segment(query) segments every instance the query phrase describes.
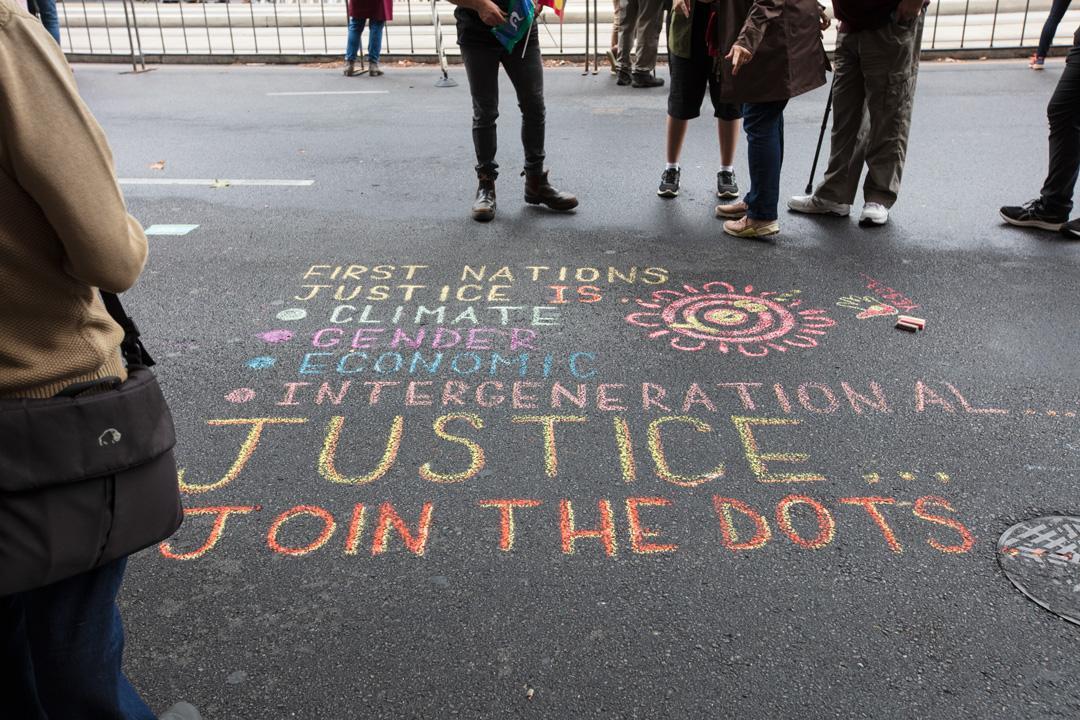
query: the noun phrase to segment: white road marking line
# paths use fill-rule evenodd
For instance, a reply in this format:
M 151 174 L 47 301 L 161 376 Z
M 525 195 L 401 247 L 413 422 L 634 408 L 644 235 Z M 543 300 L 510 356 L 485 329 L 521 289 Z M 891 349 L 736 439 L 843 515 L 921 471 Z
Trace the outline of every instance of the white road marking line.
M 364 90 L 360 91 L 310 91 L 288 92 L 273 92 L 267 93 L 267 96 L 301 96 L 324 95 L 356 95 L 379 94 L 389 94 L 388 90 Z
M 196 224 L 154 224 L 145 229 L 146 236 L 183 236 L 191 232 L 200 226 Z
M 120 178 L 118 182 L 122 185 L 177 185 L 215 187 L 242 186 L 306 187 L 314 184 L 314 180 L 260 179 L 196 179 L 174 178 Z

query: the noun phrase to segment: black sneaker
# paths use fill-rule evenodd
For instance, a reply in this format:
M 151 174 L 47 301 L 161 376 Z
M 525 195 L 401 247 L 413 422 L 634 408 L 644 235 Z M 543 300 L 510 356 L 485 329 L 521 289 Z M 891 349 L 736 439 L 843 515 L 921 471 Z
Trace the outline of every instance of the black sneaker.
M 1023 227 L 1031 227 L 1058 232 L 1068 220 L 1067 215 L 1052 213 L 1044 208 L 1041 199 L 1036 199 L 1022 206 L 1008 206 L 1000 208 L 1000 215 L 1004 221 L 1012 225 Z
M 615 74 L 617 79 L 616 85 L 621 86 L 628 86 L 632 85 L 633 80 L 630 72 L 623 69 L 617 69 Z
M 659 197 L 670 198 L 678 197 L 680 184 L 680 168 L 670 168 L 663 171 L 657 193 Z
M 665 83 L 664 79 L 656 77 L 654 73 L 632 73 L 631 78 L 631 84 L 633 88 L 654 88 L 663 86 Z
M 717 175 L 717 197 L 721 199 L 730 199 L 739 197 L 739 188 L 733 171 L 720 171 Z
M 1060 231 L 1066 237 L 1073 240 L 1080 240 L 1080 218 L 1077 218 L 1066 223 L 1061 226 Z

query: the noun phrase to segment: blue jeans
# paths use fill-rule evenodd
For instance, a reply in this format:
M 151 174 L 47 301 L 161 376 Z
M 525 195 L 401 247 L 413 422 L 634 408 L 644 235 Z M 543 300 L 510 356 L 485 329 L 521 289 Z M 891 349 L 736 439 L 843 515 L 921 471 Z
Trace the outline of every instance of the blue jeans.
M 347 44 L 345 60 L 354 62 L 361 47 L 361 37 L 367 20 L 363 18 L 357 18 L 349 17 Z M 385 21 L 370 20 L 368 51 L 368 57 L 371 62 L 378 62 L 380 57 Z
M 42 23 L 46 29 L 58 44 L 61 44 L 59 16 L 56 5 L 56 0 L 35 0 L 38 15 Z
M 124 641 L 122 625 L 115 599 L 122 582 L 126 558 L 45 587 L 0 598 L 0 677 L 4 686 L 11 686 L 2 699 L 4 716 L 29 720 L 59 720 L 67 718 L 99 718 L 111 720 L 154 720 L 155 716 L 143 701 L 122 672 L 121 665 Z
M 743 105 L 743 125 L 747 140 L 747 153 L 751 186 L 745 198 L 748 209 L 747 215 L 751 220 L 773 221 L 778 218 L 779 187 L 784 148 L 783 123 L 783 112 L 788 100 L 764 103 L 748 103 Z

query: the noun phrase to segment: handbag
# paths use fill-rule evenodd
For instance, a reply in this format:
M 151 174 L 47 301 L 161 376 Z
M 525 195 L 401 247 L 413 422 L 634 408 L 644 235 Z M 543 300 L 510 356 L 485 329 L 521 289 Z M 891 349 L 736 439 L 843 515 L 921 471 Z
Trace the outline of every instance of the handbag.
M 88 571 L 162 541 L 174 533 L 183 520 L 173 449 L 176 441 L 172 417 L 155 375 L 149 369 L 154 363 L 140 341 L 138 328 L 113 293 L 100 293 L 108 311 L 125 332 L 121 348 L 130 376 L 122 383 L 115 377 L 73 384 L 50 399 L 0 399 L 0 596 L 37 588 Z

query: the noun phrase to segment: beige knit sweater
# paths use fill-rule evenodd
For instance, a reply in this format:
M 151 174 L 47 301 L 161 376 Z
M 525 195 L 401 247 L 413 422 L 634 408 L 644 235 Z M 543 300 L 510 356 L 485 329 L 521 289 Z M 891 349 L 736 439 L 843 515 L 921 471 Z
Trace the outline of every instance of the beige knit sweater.
M 121 293 L 136 282 L 145 261 L 148 244 L 140 224 L 128 214 L 116 180 L 111 152 L 101 128 L 80 98 L 64 55 L 40 23 L 10 0 L 0 0 L 0 397 L 48 398 L 70 383 L 114 375 L 127 378 L 118 349 L 123 333 L 104 308 L 95 287 Z

